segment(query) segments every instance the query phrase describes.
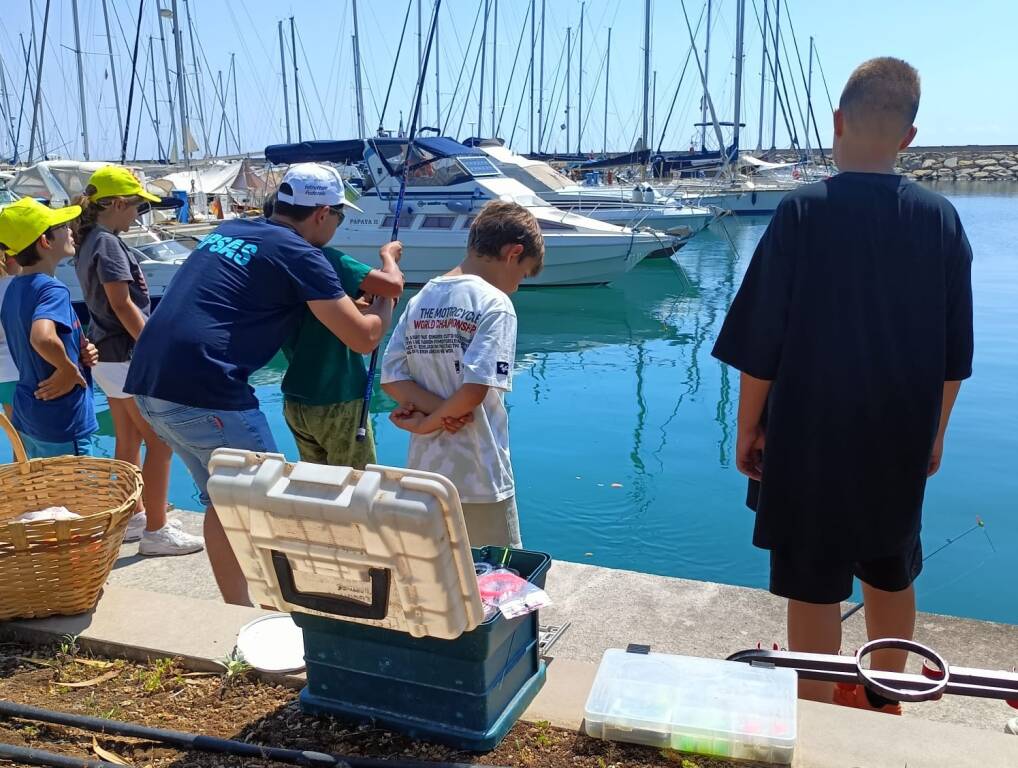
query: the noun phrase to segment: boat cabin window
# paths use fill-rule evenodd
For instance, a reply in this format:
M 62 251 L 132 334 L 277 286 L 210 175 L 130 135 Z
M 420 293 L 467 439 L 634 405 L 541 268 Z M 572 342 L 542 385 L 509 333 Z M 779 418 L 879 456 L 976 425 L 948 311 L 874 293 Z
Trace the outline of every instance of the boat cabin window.
M 400 213 L 400 219 L 399 224 L 400 228 L 406 229 L 411 226 L 415 217 L 412 214 L 405 211 Z M 381 227 L 387 229 L 391 229 L 395 222 L 395 215 L 388 215 L 384 217 Z
M 575 231 L 575 227 L 571 225 L 542 219 L 539 219 L 539 226 L 542 231 Z
M 456 216 L 438 215 L 429 215 L 424 217 L 421 229 L 451 229 L 455 220 Z

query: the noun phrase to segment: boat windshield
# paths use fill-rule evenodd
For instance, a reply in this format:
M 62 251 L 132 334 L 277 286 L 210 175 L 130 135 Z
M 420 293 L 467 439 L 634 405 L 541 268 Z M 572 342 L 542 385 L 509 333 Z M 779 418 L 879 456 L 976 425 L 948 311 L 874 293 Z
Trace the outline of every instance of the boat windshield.
M 463 183 L 477 177 L 501 175 L 487 158 L 473 155 L 458 157 L 437 156 L 414 144 L 407 165 L 407 186 L 436 187 L 451 186 Z M 399 175 L 402 165 L 405 145 L 375 145 L 386 165 L 395 178 Z
M 135 250 L 141 253 L 145 260 L 165 262 L 177 262 L 186 259 L 192 251 L 179 241 L 168 240 L 158 242 L 141 244 L 134 246 Z

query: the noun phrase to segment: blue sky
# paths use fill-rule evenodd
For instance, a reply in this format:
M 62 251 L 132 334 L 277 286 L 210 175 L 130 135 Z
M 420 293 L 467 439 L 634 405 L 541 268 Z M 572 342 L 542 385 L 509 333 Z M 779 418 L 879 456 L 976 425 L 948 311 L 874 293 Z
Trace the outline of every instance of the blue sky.
M 1013 79 L 1018 63 L 1013 31 L 1018 28 L 1018 4 L 1009 0 L 970 0 L 961 7 L 951 0 L 856 0 L 852 3 L 783 0 L 782 33 L 792 70 L 785 75 L 794 118 L 799 123 L 792 81 L 804 102 L 804 90 L 788 22 L 790 16 L 805 65 L 811 33 L 833 101 L 855 64 L 875 55 L 897 55 L 916 65 L 923 79 L 923 97 L 918 119 L 920 145 L 1018 143 L 1018 108 Z M 190 4 L 203 83 L 206 130 L 202 130 L 196 105 L 189 111 L 191 130 L 204 155 L 206 144 L 215 150 L 222 114 L 207 74 L 221 71 L 227 81 L 231 54 L 236 54 L 240 147 L 247 152 L 286 139 L 277 22 L 284 20 L 293 139 L 297 139 L 288 17 L 295 16 L 302 92 L 304 138 L 347 138 L 356 134 L 351 44 L 352 22 L 349 0 L 255 0 L 204 2 L 177 0 L 181 18 Z M 601 149 L 606 129 L 604 74 L 608 28 L 613 27 L 606 128 L 608 149 L 630 148 L 640 131 L 642 102 L 643 10 L 642 0 L 587 0 L 584 26 L 583 75 L 584 151 Z M 482 133 L 491 135 L 491 59 L 496 57 L 499 133 L 520 150 L 530 149 L 528 92 L 522 91 L 529 63 L 529 27 L 524 27 L 531 0 L 499 0 L 497 39 L 489 28 Z M 443 0 L 437 57 L 444 132 L 461 138 L 476 131 L 479 89 L 476 59 L 480 27 L 471 42 L 471 30 L 483 0 Z M 45 133 L 50 151 L 68 157 L 83 157 L 71 0 L 53 0 L 43 76 Z M 85 75 L 86 113 L 92 159 L 116 157 L 120 142 L 101 0 L 78 0 Z M 566 28 L 573 27 L 570 149 L 576 149 L 580 58 L 577 38 L 582 0 L 546 0 L 545 70 L 546 150 L 565 150 L 564 99 Z M 359 0 L 359 17 L 368 129 L 376 128 L 395 55 L 408 0 Z M 657 73 L 654 143 L 659 141 L 690 42 L 679 0 L 653 0 L 652 67 Z M 144 70 L 146 110 L 137 91 L 132 126 L 140 126 L 138 156 L 156 156 L 148 36 L 153 34 L 162 141 L 168 138 L 167 99 L 154 0 L 145 0 L 138 70 Z M 708 82 L 719 119 L 732 119 L 736 0 L 715 0 Z M 38 35 L 45 0 L 4 0 L 0 44 L 12 110 L 17 113 L 25 74 L 18 33 L 30 41 L 30 5 L 34 2 Z M 762 14 L 763 0 L 747 0 L 742 146 L 756 147 L 760 112 L 760 37 L 757 14 Z M 687 147 L 696 138 L 700 93 L 695 59 L 691 58 L 664 141 L 665 148 Z M 396 129 L 401 111 L 408 116 L 416 80 L 417 26 L 416 0 L 414 4 L 384 126 Z M 125 112 L 130 56 L 120 30 L 133 42 L 138 0 L 108 0 L 122 108 Z M 819 67 L 814 68 L 813 104 L 825 146 L 830 142 L 830 109 Z M 434 59 L 427 80 L 422 123 L 433 126 L 436 120 Z M 705 0 L 684 0 L 691 25 L 696 26 L 704 10 Z M 767 81 L 764 146 L 771 144 L 771 83 Z M 189 39 L 184 25 L 185 71 L 194 80 Z M 776 144 L 787 147 L 789 137 L 779 113 Z M 21 145 L 26 149 L 31 111 L 26 108 Z M 175 70 L 173 44 L 166 24 L 171 69 Z M 426 28 L 433 0 L 422 0 Z M 0 151 L 10 153 L 10 137 L 2 136 Z M 230 121 L 234 123 L 232 90 L 228 96 Z M 132 128 L 128 157 L 134 154 L 135 132 Z M 511 81 L 521 30 L 523 42 Z M 703 26 L 697 44 L 703 57 Z

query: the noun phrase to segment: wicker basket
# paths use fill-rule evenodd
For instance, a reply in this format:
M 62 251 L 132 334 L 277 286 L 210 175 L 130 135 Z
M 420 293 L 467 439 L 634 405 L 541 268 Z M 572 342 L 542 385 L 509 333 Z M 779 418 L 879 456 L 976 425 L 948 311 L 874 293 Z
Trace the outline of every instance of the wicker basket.
M 97 602 L 102 588 L 117 557 L 130 518 L 142 493 L 141 473 L 133 464 L 113 459 L 69 456 L 29 460 L 17 432 L 0 410 L 0 425 L 12 444 L 16 463 L 0 466 L 0 620 L 78 614 L 91 610 Z M 80 520 L 13 522 L 21 514 L 60 505 L 82 516 Z

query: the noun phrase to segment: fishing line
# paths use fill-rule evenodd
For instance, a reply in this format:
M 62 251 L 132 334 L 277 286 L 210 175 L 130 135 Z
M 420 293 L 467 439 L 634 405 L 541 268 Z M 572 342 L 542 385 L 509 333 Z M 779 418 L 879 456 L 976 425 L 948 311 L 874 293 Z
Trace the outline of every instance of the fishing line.
M 390 79 L 387 88 L 381 112 L 379 116 L 378 135 L 382 134 L 384 120 L 391 93 L 395 75 L 398 65 L 407 26 L 413 4 L 413 0 L 409 0 L 395 57 L 390 75 Z
M 937 554 L 976 530 L 983 529 L 992 551 L 996 553 L 993 543 L 985 529 L 985 522 L 977 515 L 975 524 L 960 534 L 952 538 L 947 538 L 945 543 L 924 557 L 922 561 L 924 563 Z M 861 601 L 841 615 L 841 622 L 845 621 L 864 607 L 864 603 Z

